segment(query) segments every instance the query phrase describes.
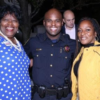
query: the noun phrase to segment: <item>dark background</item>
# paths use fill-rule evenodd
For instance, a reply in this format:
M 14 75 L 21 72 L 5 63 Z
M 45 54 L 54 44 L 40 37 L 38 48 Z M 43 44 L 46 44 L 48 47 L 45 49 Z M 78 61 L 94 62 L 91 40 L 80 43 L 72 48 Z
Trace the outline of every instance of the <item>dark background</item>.
M 74 9 L 69 8 L 69 4 L 65 4 L 63 8 L 62 9 L 58 8 L 61 12 L 63 14 L 64 11 L 68 9 L 70 9 L 74 12 L 76 21 L 77 24 L 78 22 L 80 19 L 80 18 L 85 17 L 90 17 L 95 18 L 98 22 L 99 24 L 100 22 L 100 5 L 97 1 L 97 4 L 93 3 L 95 4 L 88 4 L 89 2 L 87 4 L 83 4 L 85 5 L 81 7 L 77 7 Z M 46 11 L 50 9 L 51 7 L 52 9 L 52 6 L 53 0 L 46 0 L 43 4 L 41 8 L 41 9 L 37 15 L 38 16 L 36 16 L 32 19 L 32 23 L 33 22 L 40 19 L 41 17 L 42 19 L 44 15 Z M 42 20 L 40 22 L 35 25 L 41 24 L 42 26 Z M 76 3 L 77 0 L 73 1 Z M 75 3 L 74 6 L 76 5 Z

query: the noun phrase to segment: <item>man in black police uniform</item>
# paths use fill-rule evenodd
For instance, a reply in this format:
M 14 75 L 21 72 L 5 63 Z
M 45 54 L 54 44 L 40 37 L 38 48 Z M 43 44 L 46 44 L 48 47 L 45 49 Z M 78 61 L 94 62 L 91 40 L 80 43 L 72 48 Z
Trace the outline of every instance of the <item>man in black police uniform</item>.
M 74 53 L 75 49 L 75 45 L 76 45 L 74 40 L 71 40 L 67 34 L 64 34 L 64 35 L 60 33 L 63 22 L 61 13 L 57 10 L 57 9 L 53 8 L 46 12 L 46 13 L 44 17 L 43 23 L 46 29 L 46 33 L 37 35 L 36 37 L 31 38 L 25 46 L 26 53 L 27 53 L 29 57 L 33 57 L 33 61 L 32 76 L 34 84 L 35 84 L 34 89 L 35 93 L 33 99 L 34 100 L 71 100 L 71 88 L 70 75 L 72 63 Z

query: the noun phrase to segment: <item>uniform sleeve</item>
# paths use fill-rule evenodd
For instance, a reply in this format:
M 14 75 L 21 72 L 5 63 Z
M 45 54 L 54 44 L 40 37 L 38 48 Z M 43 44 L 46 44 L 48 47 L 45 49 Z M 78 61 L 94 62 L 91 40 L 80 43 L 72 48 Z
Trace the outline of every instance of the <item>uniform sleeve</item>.
M 29 40 L 26 44 L 25 42 L 24 49 L 29 58 L 32 59 L 33 57 L 32 58 L 31 46 L 31 40 Z
M 77 96 L 77 90 L 78 86 L 77 83 L 77 79 L 74 73 L 74 67 L 72 67 L 71 76 L 72 86 L 71 91 L 72 89 L 72 99 L 70 100 L 76 100 Z

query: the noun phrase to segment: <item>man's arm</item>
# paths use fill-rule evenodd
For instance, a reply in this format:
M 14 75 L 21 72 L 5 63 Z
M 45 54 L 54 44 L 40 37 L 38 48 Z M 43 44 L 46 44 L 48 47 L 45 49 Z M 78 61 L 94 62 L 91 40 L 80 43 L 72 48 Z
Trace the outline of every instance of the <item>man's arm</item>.
M 24 48 L 24 49 L 26 53 L 30 59 L 30 67 L 34 66 L 33 65 L 33 59 L 31 51 L 31 47 L 30 43 L 31 43 L 29 39 L 27 43 L 25 43 Z
M 28 43 L 25 43 L 24 48 L 24 49 L 26 53 L 30 59 L 34 57 L 32 57 L 31 48 L 31 39 L 26 42 Z

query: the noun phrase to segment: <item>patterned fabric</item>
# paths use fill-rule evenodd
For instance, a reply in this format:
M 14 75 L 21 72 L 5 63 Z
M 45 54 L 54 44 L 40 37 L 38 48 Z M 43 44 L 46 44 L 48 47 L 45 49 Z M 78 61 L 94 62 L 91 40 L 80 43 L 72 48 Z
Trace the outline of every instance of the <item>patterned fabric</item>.
M 22 51 L 20 52 L 12 46 L 9 42 L 10 41 L 5 40 L 4 38 L 0 36 L 0 100 L 31 100 L 31 86 L 29 74 L 28 70 L 29 64 L 29 59 L 26 54 L 23 48 L 22 49 L 22 44 L 21 47 Z

